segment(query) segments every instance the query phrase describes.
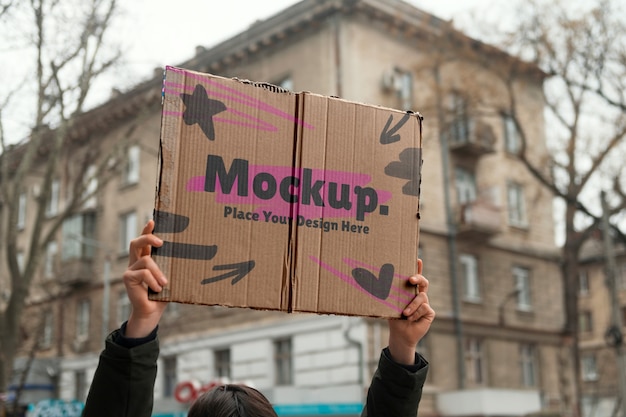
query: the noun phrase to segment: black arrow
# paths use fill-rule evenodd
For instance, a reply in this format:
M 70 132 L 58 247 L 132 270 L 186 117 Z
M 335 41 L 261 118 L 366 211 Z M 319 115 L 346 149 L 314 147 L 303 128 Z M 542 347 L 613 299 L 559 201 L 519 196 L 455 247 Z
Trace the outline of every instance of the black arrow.
M 410 119 L 410 114 L 406 113 L 398 123 L 392 128 L 390 128 L 391 124 L 393 121 L 393 114 L 390 115 L 382 132 L 380 136 L 380 144 L 388 144 L 396 142 L 400 140 L 400 135 L 395 133 Z
M 245 277 L 255 266 L 255 260 L 251 260 L 249 261 L 235 264 L 219 265 L 213 267 L 213 270 L 216 271 L 231 270 L 230 271 L 218 276 L 210 278 L 207 278 L 201 281 L 202 285 L 216 282 L 232 277 L 236 277 L 231 281 L 231 285 L 235 285 L 239 281 Z
M 201 260 L 211 260 L 216 254 L 218 249 L 217 245 L 199 245 L 165 241 L 161 247 L 152 247 L 152 255 L 177 258 Z
M 155 225 L 153 233 L 179 233 L 184 231 L 188 227 L 189 223 L 189 217 L 163 211 L 156 210 L 154 214 Z

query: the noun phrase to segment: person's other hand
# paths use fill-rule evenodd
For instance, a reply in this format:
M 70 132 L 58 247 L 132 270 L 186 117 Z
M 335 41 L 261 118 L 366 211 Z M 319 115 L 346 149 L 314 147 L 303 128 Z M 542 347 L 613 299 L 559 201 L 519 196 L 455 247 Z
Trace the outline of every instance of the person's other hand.
M 137 338 L 148 336 L 158 324 L 167 304 L 166 302 L 155 301 L 148 299 L 148 288 L 159 293 L 168 281 L 150 255 L 152 246 L 159 247 L 163 244 L 162 240 L 152 234 L 154 227 L 154 221 L 150 220 L 144 228 L 140 236 L 131 241 L 129 251 L 129 265 L 123 276 L 124 282 L 132 308 L 126 327 L 126 337 Z
M 422 275 L 423 265 L 422 261 L 418 259 L 418 270 L 417 274 L 410 277 L 408 282 L 418 287 L 418 293 L 403 311 L 403 319 L 392 319 L 388 320 L 390 333 L 389 336 L 389 351 L 394 361 L 398 363 L 409 365 L 414 364 L 415 358 L 415 351 L 417 343 L 423 338 L 428 331 L 435 317 L 435 313 L 429 304 L 427 292 L 428 290 L 428 280 Z

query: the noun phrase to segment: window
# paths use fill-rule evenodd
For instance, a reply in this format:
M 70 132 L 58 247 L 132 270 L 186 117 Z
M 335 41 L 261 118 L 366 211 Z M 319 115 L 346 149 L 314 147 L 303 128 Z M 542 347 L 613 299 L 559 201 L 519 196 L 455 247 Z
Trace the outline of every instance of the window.
M 526 387 L 532 387 L 536 386 L 537 365 L 536 352 L 536 347 L 531 344 L 522 344 L 520 347 L 520 364 L 522 380 L 522 385 Z
M 23 273 L 24 272 L 25 264 L 25 255 L 23 251 L 18 251 L 16 256 L 16 260 L 18 265 L 18 269 L 20 273 Z
M 75 399 L 82 402 L 86 399 L 86 372 L 83 370 L 76 370 L 75 373 Z
M 41 349 L 45 349 L 49 348 L 52 344 L 53 336 L 53 315 L 52 311 L 47 311 L 43 319 L 44 320 L 42 332 L 40 335 L 39 346 Z
M 521 137 L 517 128 L 515 124 L 515 121 L 512 116 L 508 115 L 503 116 L 504 138 L 505 151 L 516 155 L 520 151 L 521 145 Z
M 515 288 L 517 289 L 517 308 L 520 310 L 530 310 L 532 307 L 531 297 L 530 280 L 530 272 L 528 269 L 520 267 L 513 267 L 512 271 L 513 275 Z
M 589 294 L 589 281 L 588 272 L 586 271 L 580 271 L 579 274 L 579 295 L 581 296 L 585 296 Z
M 481 301 L 481 295 L 480 284 L 478 276 L 478 264 L 477 259 L 475 256 L 467 254 L 460 254 L 459 259 L 461 268 L 461 272 L 464 285 L 464 298 L 469 301 Z
M 133 145 L 128 148 L 127 153 L 127 158 L 126 163 L 124 167 L 123 178 L 123 184 L 126 185 L 135 184 L 139 182 L 140 154 L 140 147 L 137 145 Z
M 475 201 L 477 196 L 475 175 L 469 171 L 463 168 L 456 167 L 455 172 L 455 183 L 456 187 L 458 204 L 463 205 Z
M 123 290 L 118 293 L 117 314 L 118 318 L 118 322 L 121 323 L 128 320 L 131 310 L 131 306 L 126 290 Z
M 527 226 L 526 210 L 523 186 L 517 183 L 509 182 L 507 189 L 507 198 L 508 206 L 509 224 L 513 226 L 523 227 Z
M 484 362 L 482 342 L 481 340 L 474 338 L 467 338 L 465 341 L 465 363 L 466 377 L 468 382 L 474 385 L 479 385 L 484 383 Z
M 89 337 L 90 314 L 90 300 L 82 300 L 78 302 L 76 310 L 76 340 L 85 340 Z
M 53 179 L 50 186 L 50 194 L 46 205 L 46 209 L 45 213 L 47 217 L 52 217 L 58 214 L 59 200 L 60 187 L 60 183 L 58 179 Z
M 277 85 L 285 89 L 286 90 L 292 91 L 294 90 L 294 86 L 293 79 L 290 77 L 292 76 L 287 76 L 277 83 Z
M 26 220 L 26 203 L 27 201 L 26 196 L 27 198 L 26 193 L 21 193 L 18 198 L 18 211 L 17 226 L 18 230 L 22 230 L 25 228 Z
M 44 263 L 44 278 L 49 279 L 54 277 L 55 267 L 55 263 L 58 251 L 57 242 L 52 241 L 47 244 Z
M 448 129 L 448 136 L 450 144 L 461 144 L 469 142 L 470 120 L 468 116 L 466 99 L 458 93 L 453 93 L 448 96 L 447 103 L 447 107 L 449 116 Z
M 231 360 L 230 349 L 223 349 L 214 351 L 214 373 L 216 377 L 231 379 Z
M 595 354 L 584 354 L 581 359 L 581 363 L 582 379 L 585 381 L 594 381 L 598 379 L 597 367 Z
M 128 253 L 129 247 L 131 240 L 135 238 L 137 233 L 137 216 L 135 212 L 130 212 L 120 216 L 120 253 Z
M 588 333 L 592 332 L 593 328 L 593 319 L 592 312 L 590 311 L 581 311 L 579 314 L 579 329 L 580 333 Z
M 163 381 L 163 396 L 167 398 L 173 397 L 177 382 L 177 360 L 176 356 L 169 356 L 163 358 L 163 372 L 164 376 Z
M 74 215 L 64 220 L 62 227 L 62 260 L 67 261 L 73 259 L 90 259 L 94 257 L 95 253 L 95 248 L 93 244 L 86 244 L 85 239 L 95 239 L 96 216 L 94 212 L 88 212 Z
M 275 381 L 276 385 L 293 385 L 292 348 L 291 339 L 282 339 L 274 342 L 274 352 L 275 374 Z
M 400 69 L 396 69 L 399 79 L 399 88 L 397 93 L 401 101 L 401 106 L 402 110 L 408 111 L 412 110 L 413 106 L 413 76 L 412 72 L 405 70 Z
M 85 182 L 85 187 L 82 198 L 84 199 L 83 208 L 95 208 L 97 203 L 95 192 L 97 191 L 98 186 L 97 169 L 94 165 L 90 165 L 86 171 L 84 180 Z

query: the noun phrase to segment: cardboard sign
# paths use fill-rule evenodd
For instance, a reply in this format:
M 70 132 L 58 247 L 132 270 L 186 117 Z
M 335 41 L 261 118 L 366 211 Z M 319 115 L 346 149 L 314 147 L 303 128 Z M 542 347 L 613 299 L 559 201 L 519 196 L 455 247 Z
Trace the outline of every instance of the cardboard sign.
M 418 290 L 405 282 L 416 270 L 418 239 L 421 150 L 421 115 L 361 104 L 310 93 L 291 93 L 272 86 L 167 67 L 164 80 L 160 164 L 155 205 L 156 234 L 166 242 L 152 254 L 169 281 L 167 288 L 152 298 L 176 302 L 243 307 L 291 312 L 309 312 L 397 318 Z

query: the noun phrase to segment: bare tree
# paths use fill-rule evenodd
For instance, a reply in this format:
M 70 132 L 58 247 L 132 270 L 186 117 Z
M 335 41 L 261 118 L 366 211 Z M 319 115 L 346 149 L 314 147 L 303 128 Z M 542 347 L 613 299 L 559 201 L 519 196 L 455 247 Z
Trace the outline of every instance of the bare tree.
M 106 35 L 116 12 L 116 0 L 98 0 L 67 2 L 52 0 L 31 0 L 17 3 L 6 1 L 0 4 L 1 17 L 5 23 L 22 28 L 21 46 L 27 47 L 33 59 L 32 77 L 16 81 L 16 87 L 0 99 L 0 109 L 8 109 L 16 96 L 34 92 L 33 106 L 25 110 L 33 117 L 29 125 L 30 134 L 27 139 L 17 142 L 7 134 L 3 120 L 4 114 L 0 111 L 0 233 L 2 266 L 7 278 L 2 284 L 3 292 L 0 302 L 0 392 L 6 392 L 16 352 L 19 347 L 20 321 L 46 247 L 54 238 L 64 221 L 82 207 L 112 175 L 108 165 L 108 158 L 99 144 L 81 131 L 85 115 L 86 101 L 95 81 L 119 60 L 121 53 L 116 49 L 111 49 Z M 34 207 L 29 207 L 29 225 L 23 231 L 17 230 L 20 213 L 20 197 L 27 188 L 37 186 L 38 191 Z M 66 200 L 52 218 L 47 211 L 51 198 L 57 191 L 53 179 L 63 171 Z M 25 248 L 22 254 L 18 253 L 20 242 Z
M 577 300 L 579 255 L 582 245 L 600 225 L 601 218 L 600 189 L 611 193 L 612 233 L 625 242 L 624 224 L 617 221 L 626 211 L 626 180 L 623 163 L 626 152 L 626 27 L 623 10 L 618 10 L 619 2 L 610 0 L 598 0 L 583 13 L 577 13 L 570 2 L 524 2 L 516 16 L 517 23 L 506 33 L 493 29 L 489 34 L 491 43 L 497 40 L 502 50 L 467 37 L 450 25 L 442 25 L 432 37 L 425 39 L 424 48 L 430 47 L 427 64 L 417 69 L 422 74 L 434 74 L 437 107 L 432 112 L 439 115 L 439 124 L 444 130 L 450 119 L 443 103 L 451 88 L 462 91 L 468 112 L 477 117 L 505 116 L 515 127 L 517 144 L 513 151 L 536 180 L 556 198 L 563 243 L 561 251 L 565 317 L 564 335 L 573 354 L 571 365 L 574 369 L 573 398 L 565 398 L 572 414 L 580 415 L 580 358 L 578 342 L 579 313 Z M 537 133 L 531 130 L 522 95 L 530 80 L 544 86 L 547 156 L 533 151 Z M 449 84 L 441 83 L 440 78 L 447 65 L 463 65 L 462 77 Z M 486 69 L 492 75 L 486 82 L 477 75 Z
M 549 163 L 551 170 L 550 175 L 530 156 L 526 145 L 528 136 L 517 115 L 519 104 L 511 88 L 508 106 L 502 110 L 512 115 L 522 140 L 518 156 L 535 178 L 555 195 L 561 201 L 564 240 L 562 251 L 562 271 L 566 317 L 565 334 L 571 337 L 576 378 L 576 392 L 580 393 L 579 315 L 577 299 L 580 251 L 583 244 L 599 226 L 601 221 L 601 205 L 598 198 L 601 188 L 612 192 L 610 215 L 615 215 L 626 209 L 623 163 L 626 150 L 626 28 L 616 1 L 599 1 L 587 12 L 578 17 L 572 17 L 570 5 L 564 2 L 541 6 L 531 3 L 518 28 L 511 34 L 510 45 L 515 45 L 519 54 L 533 61 L 549 75 L 550 80 L 546 85 L 546 106 L 549 126 L 547 135 L 552 157 Z M 624 240 L 624 232 L 614 223 L 613 231 Z M 575 408 L 580 414 L 580 402 Z
M 11 0 L 6 0 L 8 1 L 0 2 L 0 17 L 1 17 L 7 13 L 10 9 L 13 3 L 13 1 Z

